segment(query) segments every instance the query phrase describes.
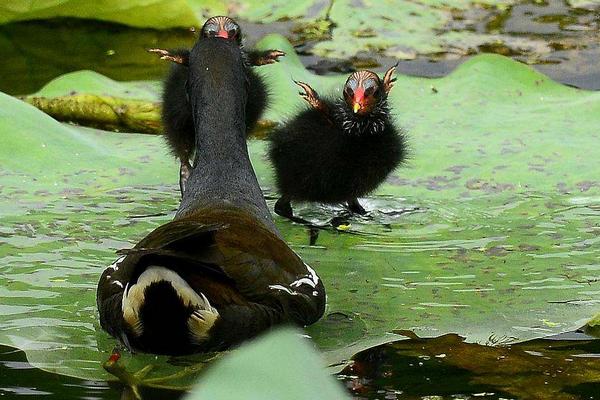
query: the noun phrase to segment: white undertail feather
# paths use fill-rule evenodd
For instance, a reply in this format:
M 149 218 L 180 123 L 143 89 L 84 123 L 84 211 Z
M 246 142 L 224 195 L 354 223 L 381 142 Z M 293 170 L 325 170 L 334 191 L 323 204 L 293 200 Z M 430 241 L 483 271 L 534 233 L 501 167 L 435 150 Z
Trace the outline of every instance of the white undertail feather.
M 124 291 L 122 301 L 122 310 L 124 319 L 137 337 L 143 334 L 143 327 L 139 315 L 140 309 L 144 302 L 144 294 L 147 287 L 154 283 L 162 281 L 169 282 L 178 294 L 184 305 L 193 308 L 193 311 L 189 318 L 187 323 L 192 341 L 196 343 L 200 343 L 208 337 L 208 333 L 211 328 L 219 317 L 219 313 L 210 303 L 204 294 L 195 292 L 184 279 L 175 272 L 167 268 L 156 266 L 150 266 L 140 275 L 136 283 L 130 287 L 128 283 Z
M 194 311 L 190 316 L 187 322 L 191 337 L 192 343 L 199 344 L 208 338 L 208 333 L 220 315 L 217 310 L 211 306 L 208 300 L 203 294 L 202 296 L 206 301 L 207 308 L 202 309 L 200 308 Z

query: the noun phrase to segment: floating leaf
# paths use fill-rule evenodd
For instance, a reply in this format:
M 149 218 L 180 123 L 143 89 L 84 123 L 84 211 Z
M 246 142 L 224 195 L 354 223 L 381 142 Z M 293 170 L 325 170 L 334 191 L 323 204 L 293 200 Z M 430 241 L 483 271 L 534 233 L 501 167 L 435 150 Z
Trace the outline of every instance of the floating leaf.
M 60 0 L 44 0 L 42 1 L 28 2 L 20 1 L 4 2 L 0 7 L 0 24 L 14 21 L 38 19 L 45 19 L 59 17 L 73 17 L 111 21 L 138 27 L 166 28 L 171 27 L 187 27 L 197 25 L 198 21 L 197 15 L 192 9 L 188 1 L 182 0 L 137 0 L 124 2 L 116 0 L 103 1 L 99 6 L 97 2 L 86 0 L 82 1 Z
M 312 345 L 297 332 L 290 330 L 279 330 L 253 341 L 231 354 L 218 361 L 200 380 L 187 398 L 188 400 L 201 399 L 227 400 L 234 399 L 257 400 L 271 399 L 292 400 L 311 400 L 320 398 L 334 400 L 348 399 L 340 384 L 328 375 L 318 354 Z M 235 384 L 232 384 L 232 377 L 235 377 Z
M 555 337 L 551 339 L 539 339 L 511 345 L 487 346 L 465 342 L 459 335 L 450 334 L 431 339 L 422 339 L 415 337 L 367 350 L 356 355 L 353 364 L 343 372 L 348 383 L 364 398 L 370 398 L 389 388 L 402 391 L 403 395 L 409 398 L 429 398 L 441 394 L 461 393 L 463 398 L 516 399 L 529 400 L 549 399 L 558 400 L 578 400 L 589 397 L 600 389 L 600 366 L 597 361 L 600 342 L 585 336 Z M 444 378 L 443 385 L 432 385 L 431 381 L 440 376 Z

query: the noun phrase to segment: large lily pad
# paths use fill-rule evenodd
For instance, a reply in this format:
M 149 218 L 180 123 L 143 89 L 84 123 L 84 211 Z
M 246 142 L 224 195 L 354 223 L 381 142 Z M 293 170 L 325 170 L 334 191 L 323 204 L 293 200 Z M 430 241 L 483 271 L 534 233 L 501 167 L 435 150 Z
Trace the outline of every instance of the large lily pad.
M 204 375 L 187 399 L 234 400 L 238 399 L 251 400 L 275 399 L 288 400 L 308 400 L 320 398 L 332 400 L 341 400 L 348 399 L 340 384 L 328 376 L 321 360 L 311 344 L 301 337 L 300 333 L 290 330 L 279 330 L 250 343 L 241 350 L 220 361 Z M 236 384 L 232 386 L 232 377 L 235 377 Z
M 328 289 L 328 309 L 324 319 L 307 330 L 330 363 L 336 364 L 372 344 L 390 340 L 394 329 L 412 329 L 424 338 L 451 332 L 465 336 L 468 342 L 493 343 L 498 339 L 524 340 L 579 327 L 599 309 L 598 248 L 600 201 L 598 130 L 600 115 L 600 94 L 564 87 L 523 65 L 499 56 L 477 56 L 445 78 L 431 80 L 399 76 L 391 101 L 397 121 L 408 129 L 412 156 L 407 166 L 398 170 L 378 192 L 364 201 L 373 218 L 352 220 L 348 231 L 321 230 L 315 246 L 308 246 L 308 230 L 280 218 L 275 221 L 289 242 L 319 272 Z M 7 302 L 0 307 L 0 343 L 23 348 L 32 364 L 54 372 L 94 379 L 108 378 L 99 365 L 107 357 L 114 341 L 98 329 L 94 300 L 95 283 L 102 269 L 113 261 L 115 249 L 131 246 L 153 228 L 169 220 L 178 203 L 176 166 L 158 137 L 101 132 L 62 125 L 29 106 L 2 95 L 0 127 L 5 145 L 0 148 L 2 184 L 2 296 Z M 276 96 L 266 118 L 281 122 L 302 105 L 292 78 L 310 82 L 318 91 L 339 90 L 345 76 L 318 77 L 304 70 L 287 40 L 273 34 L 258 44 L 264 48 L 281 48 L 289 54 L 280 63 L 261 68 Z M 161 386 L 185 386 L 204 364 L 197 356 L 169 361 L 138 355 L 124 359 L 124 365 L 133 371 L 147 363 L 157 364 L 146 383 Z M 250 150 L 257 175 L 273 205 L 272 175 L 264 157 L 265 142 L 251 141 Z M 312 205 L 297 206 L 301 216 L 321 223 L 340 210 Z M 166 381 L 155 379 L 176 373 Z
M 0 24 L 13 21 L 51 18 L 60 17 L 74 17 L 110 21 L 140 27 L 164 28 L 169 27 L 184 27 L 196 25 L 198 20 L 197 16 L 186 0 L 139 0 L 123 2 L 116 0 L 103 1 L 101 5 L 94 1 L 64 0 L 45 0 L 36 2 L 24 1 L 18 1 L 4 2 L 0 7 Z

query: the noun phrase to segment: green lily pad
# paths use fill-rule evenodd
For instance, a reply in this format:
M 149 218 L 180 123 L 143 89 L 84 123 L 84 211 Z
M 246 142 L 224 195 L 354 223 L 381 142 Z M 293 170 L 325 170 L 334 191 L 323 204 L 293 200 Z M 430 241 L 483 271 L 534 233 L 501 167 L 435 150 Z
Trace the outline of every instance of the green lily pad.
M 33 96 L 37 96 L 51 98 L 82 93 L 123 98 L 145 100 L 153 102 L 160 100 L 161 83 L 154 81 L 143 81 L 119 82 L 106 77 L 94 71 L 85 70 L 66 74 L 54 79 L 48 83 Z
M 136 27 L 164 28 L 181 27 L 188 27 L 201 25 L 208 16 L 229 14 L 253 21 L 265 23 L 285 19 L 316 16 L 321 8 L 315 0 L 306 0 L 284 3 L 273 1 L 268 2 L 253 0 L 245 0 L 229 6 L 218 0 L 177 0 L 173 1 L 159 0 L 142 0 L 130 1 L 125 3 L 117 1 L 104 1 L 100 7 L 97 3 L 90 1 L 79 1 L 75 2 L 68 0 L 50 1 L 46 0 L 33 3 L 18 1 L 0 5 L 0 24 L 15 21 L 68 17 L 84 18 L 115 22 Z M 316 7 L 317 13 L 310 11 Z
M 217 362 L 200 380 L 187 399 L 199 399 L 230 400 L 235 399 L 258 400 L 269 399 L 296 400 L 308 400 L 320 398 L 335 400 L 348 399 L 340 384 L 328 375 L 318 354 L 310 343 L 301 337 L 300 332 L 289 330 L 280 330 L 264 336 L 244 346 L 240 350 Z M 232 386 L 232 377 L 235 377 L 236 383 Z
M 198 20 L 197 15 L 192 9 L 188 1 L 184 0 L 137 0 L 124 2 L 116 0 L 103 1 L 101 5 L 94 1 L 44 0 L 35 2 L 23 1 L 4 2 L 0 7 L 0 24 L 15 21 L 38 19 L 44 19 L 60 17 L 74 17 L 116 22 L 137 27 L 165 28 L 170 27 L 187 27 L 197 25 Z
M 580 327 L 599 309 L 600 282 L 598 278 L 600 198 L 598 131 L 600 120 L 600 92 L 588 92 L 562 86 L 522 64 L 500 56 L 486 55 L 471 59 L 442 80 L 399 76 L 391 95 L 392 110 L 399 124 L 407 128 L 412 155 L 406 167 L 398 169 L 378 191 L 363 201 L 372 218 L 353 218 L 344 233 L 332 228 L 321 229 L 315 246 L 309 246 L 309 232 L 303 227 L 277 217 L 276 224 L 294 249 L 318 271 L 328 290 L 328 308 L 323 320 L 306 329 L 330 365 L 339 365 L 363 348 L 395 338 L 394 329 L 411 329 L 423 338 L 457 332 L 469 342 L 490 343 L 531 339 Z M 50 371 L 92 379 L 108 379 L 100 365 L 109 355 L 115 341 L 99 330 L 94 300 L 95 284 L 103 268 L 113 262 L 115 250 L 131 246 L 157 226 L 171 219 L 178 202 L 176 165 L 159 137 L 102 132 L 60 124 L 33 108 L 7 96 L 0 96 L 0 127 L 5 145 L 0 148 L 1 167 L 0 256 L 3 260 L 2 298 L 7 300 L 0 308 L 0 343 L 25 349 L 30 363 Z M 288 54 L 280 63 L 260 68 L 276 97 L 265 118 L 277 122 L 284 121 L 303 105 L 292 79 L 307 81 L 319 92 L 339 91 L 346 76 L 315 76 L 304 69 L 287 40 L 272 34 L 259 43 L 260 48 L 280 48 Z M 124 364 L 132 372 L 148 364 L 155 365 L 145 384 L 165 387 L 187 387 L 207 361 L 200 356 L 171 359 L 137 355 L 125 357 Z M 254 167 L 271 206 L 275 199 L 272 174 L 265 158 L 266 142 L 253 140 L 249 144 Z M 295 205 L 299 215 L 323 225 L 341 209 L 316 205 Z M 82 81 L 99 77 L 86 72 L 71 88 L 90 87 Z M 141 96 L 153 97 L 151 85 Z
M 588 321 L 583 328 L 583 329 L 587 334 L 600 338 L 600 313 L 598 314 L 597 314 Z

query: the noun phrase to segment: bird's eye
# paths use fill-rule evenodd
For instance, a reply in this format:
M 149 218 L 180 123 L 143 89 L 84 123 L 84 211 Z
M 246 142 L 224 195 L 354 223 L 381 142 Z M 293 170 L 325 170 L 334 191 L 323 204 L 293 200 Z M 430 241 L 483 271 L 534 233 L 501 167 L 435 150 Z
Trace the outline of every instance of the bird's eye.
M 205 25 L 202 31 L 203 35 L 206 37 L 211 37 L 216 36 L 218 30 L 218 26 L 217 26 L 214 24 L 208 24 L 206 25 Z
M 236 29 L 231 29 L 227 31 L 229 39 L 230 38 L 236 38 L 238 34 L 238 30 Z
M 344 90 L 345 95 L 350 96 L 348 97 L 352 97 L 354 92 L 351 87 L 347 86 Z
M 371 86 L 369 87 L 365 90 L 365 96 L 371 96 L 373 95 L 375 91 L 375 87 Z
M 375 92 L 378 86 L 379 86 L 377 81 L 371 78 L 370 79 L 366 79 L 363 83 L 363 86 L 365 90 L 365 92 L 370 92 L 371 94 Z

